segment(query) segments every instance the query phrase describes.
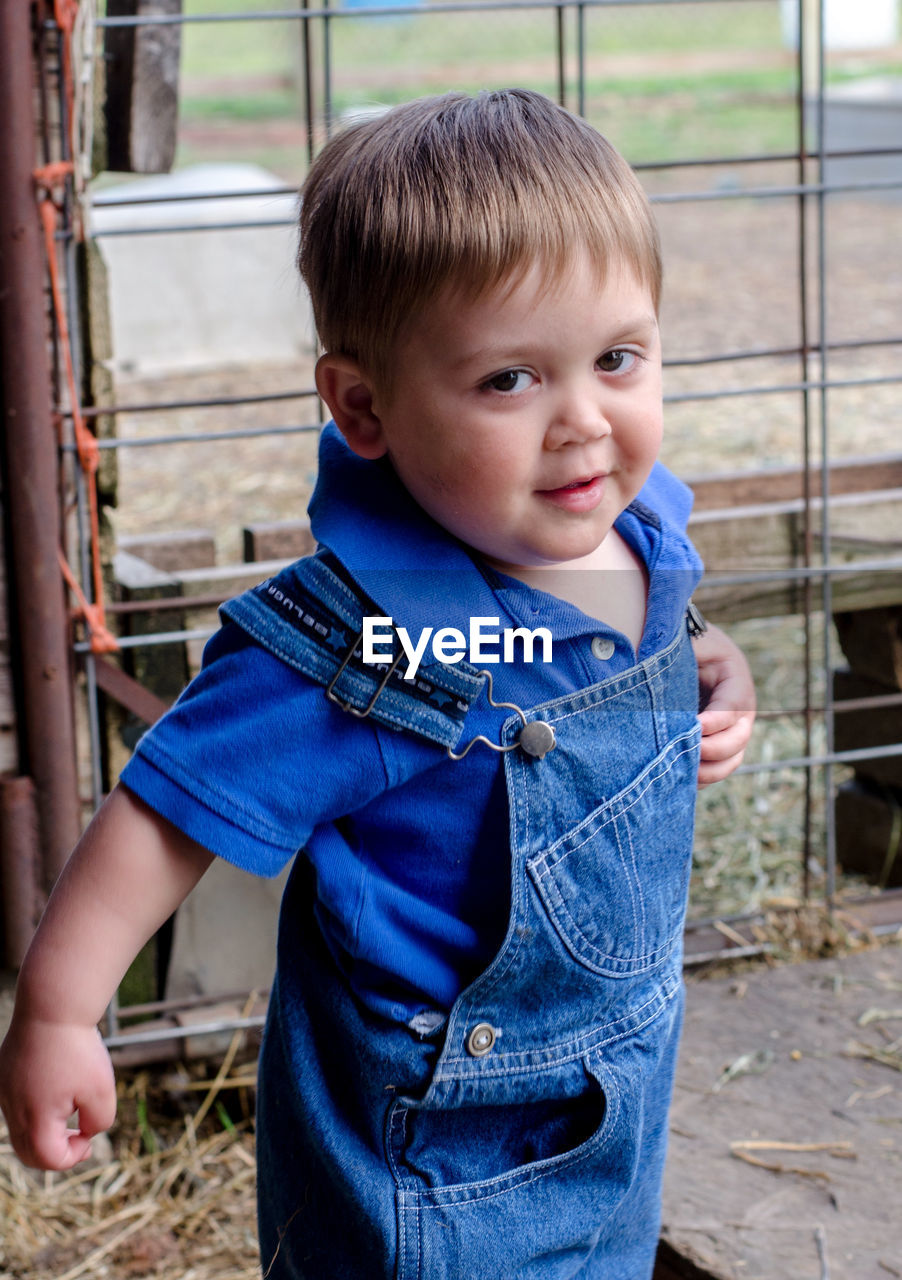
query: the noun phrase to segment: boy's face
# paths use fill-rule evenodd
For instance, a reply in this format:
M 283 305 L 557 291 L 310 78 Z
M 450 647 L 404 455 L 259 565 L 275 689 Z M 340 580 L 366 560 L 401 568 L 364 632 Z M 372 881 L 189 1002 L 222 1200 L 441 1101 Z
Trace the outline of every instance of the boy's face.
M 630 269 L 613 269 L 602 283 L 588 263 L 577 260 L 569 278 L 544 288 L 539 270 L 532 268 L 513 285 L 469 302 L 447 293 L 427 307 L 394 351 L 392 386 L 387 396 L 373 395 L 372 410 L 383 448 L 409 492 L 435 520 L 501 570 L 591 561 L 617 517 L 639 492 L 657 456 L 662 432 L 661 354 L 658 328 L 651 294 Z

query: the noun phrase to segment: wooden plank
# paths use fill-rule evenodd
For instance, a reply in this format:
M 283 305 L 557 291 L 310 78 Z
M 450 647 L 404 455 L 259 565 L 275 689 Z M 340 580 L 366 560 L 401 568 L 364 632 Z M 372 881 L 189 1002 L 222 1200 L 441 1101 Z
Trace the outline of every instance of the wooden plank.
M 129 648 L 125 653 L 124 660 L 127 673 L 165 702 L 174 700 L 186 683 L 189 675 L 188 661 L 184 645 L 169 644 Z M 180 593 L 176 577 L 127 552 L 119 551 L 114 558 L 114 572 L 120 601 L 136 601 L 172 597 Z M 169 611 L 151 611 L 124 615 L 123 622 L 127 634 L 132 636 L 177 630 L 184 625 L 183 616 Z
M 663 1206 L 663 1234 L 678 1256 L 723 1280 L 825 1280 L 873 1280 L 896 1269 L 899 1257 L 897 1223 L 902 1174 L 897 1148 L 886 1144 L 900 1118 L 898 1075 L 867 1055 L 878 1055 L 898 1032 L 887 1014 L 897 1007 L 897 985 L 902 975 L 902 948 L 892 945 L 834 958 L 743 971 L 688 984 L 685 1023 L 671 1117 Z
M 168 532 L 119 537 L 118 542 L 119 550 L 137 558 L 165 573 L 172 574 L 179 570 L 214 566 L 216 557 L 215 539 L 213 533 L 204 529 L 187 529 Z
M 147 726 L 154 724 L 168 709 L 169 704 L 124 671 L 112 659 L 98 655 L 95 659 L 95 670 L 97 683 L 99 688 Z
M 687 480 L 695 495 L 696 509 L 703 510 L 802 499 L 804 495 L 804 473 L 801 467 L 782 467 L 698 476 Z M 902 455 L 891 455 L 848 459 L 831 463 L 829 467 L 829 493 L 833 495 L 872 491 L 888 488 L 902 488 Z M 819 467 L 810 473 L 810 490 L 813 497 L 821 496 L 821 472 Z
M 714 1272 L 707 1268 L 700 1267 L 687 1253 L 679 1253 L 667 1239 L 660 1240 L 652 1280 L 724 1280 L 723 1272 Z
M 245 526 L 243 533 L 244 560 L 248 562 L 279 559 L 294 560 L 314 552 L 316 545 L 308 518 L 293 521 L 261 522 Z
M 902 488 L 839 495 L 830 499 L 831 563 L 849 566 L 849 572 L 836 575 L 833 586 L 833 610 L 840 611 L 902 603 Z M 702 556 L 708 576 L 733 576 L 803 568 L 805 505 L 798 499 L 727 509 L 695 511 L 688 529 Z M 715 620 L 734 621 L 741 618 L 801 612 L 804 607 L 803 583 L 769 580 L 702 586 L 698 599 Z M 820 564 L 820 499 L 811 504 L 815 529 L 812 539 L 812 563 Z M 813 607 L 817 609 L 821 590 L 816 579 L 812 591 Z M 886 561 L 886 567 L 875 568 L 868 561 Z
M 217 595 L 223 601 L 256 585 L 267 578 L 275 575 L 290 562 L 282 558 L 243 564 L 236 564 L 181 571 L 173 575 L 184 597 Z

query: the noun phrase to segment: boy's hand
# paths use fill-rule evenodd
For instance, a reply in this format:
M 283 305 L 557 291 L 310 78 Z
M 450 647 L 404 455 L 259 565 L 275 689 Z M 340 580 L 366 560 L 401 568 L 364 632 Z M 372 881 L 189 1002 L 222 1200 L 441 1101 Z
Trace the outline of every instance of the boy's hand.
M 61 873 L 21 967 L 10 1033 L 0 1049 L 0 1106 L 5 1114 L 14 1148 L 25 1163 L 46 1169 L 67 1169 L 89 1154 L 91 1136 L 111 1126 L 117 1109 L 112 1065 L 96 1027 L 129 964 L 146 941 L 172 913 L 208 867 L 213 855 L 121 787 L 116 788 L 95 816 Z M 77 1111 L 79 1129 L 68 1130 L 68 1119 Z
M 719 628 L 709 625 L 708 630 L 693 641 L 699 670 L 700 706 L 699 720 L 702 728 L 701 757 L 698 779 L 700 788 L 725 778 L 741 763 L 750 738 L 756 710 L 755 690 L 748 664 L 740 649 Z
M 16 1016 L 0 1051 L 0 1106 L 6 1118 L 14 1151 L 26 1165 L 43 1169 L 67 1170 L 90 1154 L 91 1137 L 111 1127 L 116 1114 L 116 1095 L 113 1071 L 109 1055 L 96 1028 L 62 1023 L 52 1023 Z M 78 1128 L 67 1127 L 74 1112 L 78 1113 Z

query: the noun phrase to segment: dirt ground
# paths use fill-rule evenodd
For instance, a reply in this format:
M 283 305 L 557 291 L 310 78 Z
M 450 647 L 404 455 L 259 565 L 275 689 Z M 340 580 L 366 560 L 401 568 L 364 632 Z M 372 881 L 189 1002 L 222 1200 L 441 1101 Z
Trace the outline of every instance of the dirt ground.
M 886 1280 L 902 1276 L 902 1243 L 897 1226 L 902 1193 L 902 946 L 896 944 L 845 956 L 689 983 L 683 1044 L 671 1120 L 671 1144 L 665 1183 L 663 1238 L 713 1280 Z

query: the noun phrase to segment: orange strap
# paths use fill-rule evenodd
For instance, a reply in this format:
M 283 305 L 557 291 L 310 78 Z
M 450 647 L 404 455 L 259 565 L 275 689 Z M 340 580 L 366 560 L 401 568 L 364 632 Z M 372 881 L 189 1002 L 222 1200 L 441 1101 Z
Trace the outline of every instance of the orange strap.
M 85 596 L 69 564 L 61 550 L 59 554 L 60 567 L 65 580 L 79 604 L 79 612 L 88 625 L 90 632 L 90 642 L 92 653 L 98 654 L 118 651 L 119 647 L 117 639 L 107 628 L 102 600 L 96 604 L 90 603 Z
M 77 457 L 84 473 L 89 504 L 92 584 L 95 603 L 90 603 L 79 586 L 62 552 L 60 558 L 63 575 L 78 601 L 80 614 L 88 625 L 92 653 L 106 653 L 118 649 L 118 642 L 106 626 L 100 543 L 99 510 L 96 477 L 99 464 L 99 446 L 96 438 L 85 424 L 73 363 L 71 340 L 60 277 L 55 238 L 59 219 L 59 211 L 52 192 L 74 172 L 72 162 L 57 162 L 35 171 L 34 176 L 38 189 L 39 211 L 43 228 L 53 307 L 73 422 Z M 58 7 L 77 8 L 73 0 L 64 0 Z
M 60 61 L 67 105 L 68 125 L 70 129 L 74 129 L 74 91 L 72 61 L 72 41 L 75 22 L 78 12 L 78 0 L 54 0 L 54 16 L 61 35 Z

